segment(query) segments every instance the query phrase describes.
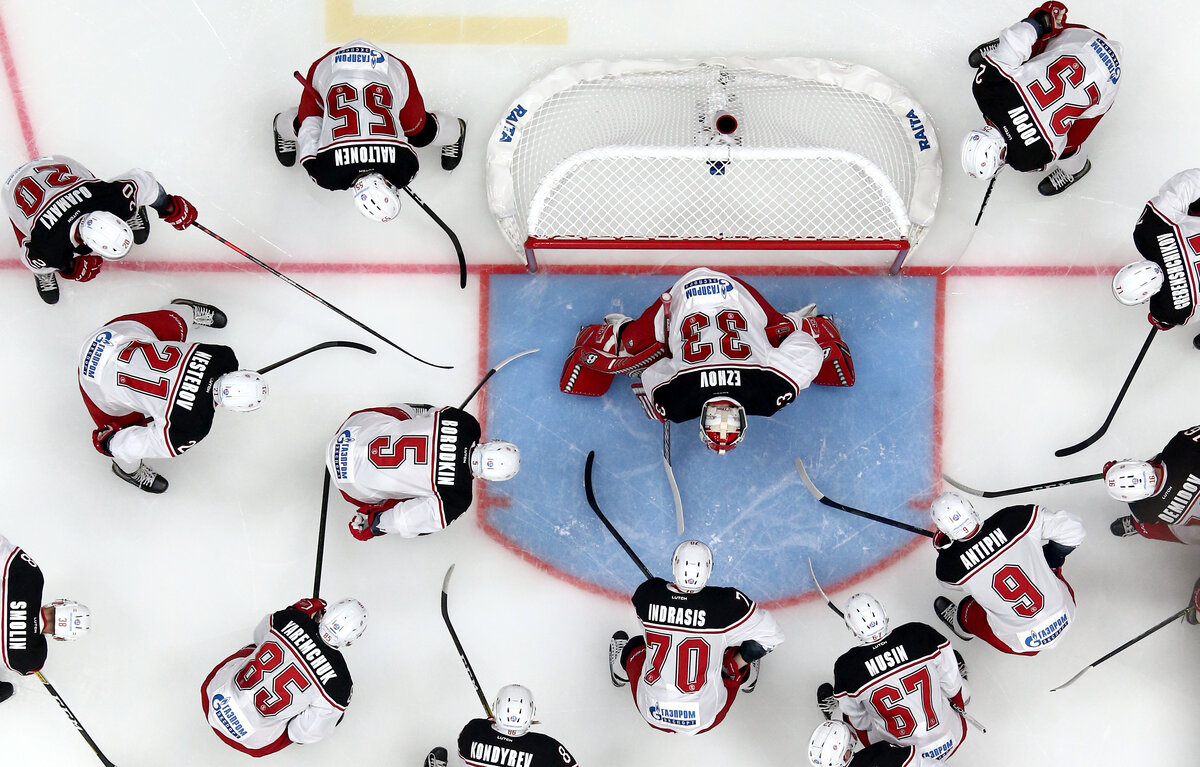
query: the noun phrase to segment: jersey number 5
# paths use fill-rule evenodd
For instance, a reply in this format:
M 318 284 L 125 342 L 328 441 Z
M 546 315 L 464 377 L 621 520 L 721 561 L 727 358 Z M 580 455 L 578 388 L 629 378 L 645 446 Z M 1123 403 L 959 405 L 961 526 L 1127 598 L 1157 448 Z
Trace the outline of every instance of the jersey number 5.
M 253 699 L 257 710 L 264 716 L 274 716 L 288 707 L 293 701 L 293 691 L 290 686 L 298 693 L 304 692 L 312 683 L 295 664 L 290 664 L 255 693 Z M 265 677 L 269 676 L 279 668 L 284 658 L 283 649 L 275 642 L 269 641 L 264 643 L 255 656 L 242 669 L 235 678 L 235 683 L 240 690 L 248 691 L 261 684 Z
M 411 456 L 413 464 L 424 465 L 428 463 L 429 437 L 422 435 L 405 435 L 394 440 L 390 437 L 384 436 L 377 437 L 369 443 L 369 459 L 372 465 L 381 469 L 392 469 L 401 465 Z

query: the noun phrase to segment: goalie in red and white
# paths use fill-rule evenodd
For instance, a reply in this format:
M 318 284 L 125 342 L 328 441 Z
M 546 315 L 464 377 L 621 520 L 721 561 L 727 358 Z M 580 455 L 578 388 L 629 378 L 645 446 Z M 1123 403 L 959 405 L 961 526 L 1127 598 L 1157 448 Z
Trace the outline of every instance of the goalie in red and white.
M 1055 164 L 1055 168 L 1039 183 L 1038 192 L 1047 196 L 1058 194 L 1087 174 L 1092 167 L 1083 144 L 1113 104 L 1119 88 L 1123 55 L 1122 45 L 1085 26 L 1066 23 L 1067 6 L 1055 0 L 1036 7 L 1027 18 L 1003 30 L 998 39 L 978 47 L 968 59 L 978 70 L 971 90 L 987 125 L 967 133 L 962 146 L 963 169 L 974 178 L 991 178 L 1006 164 L 1021 172 L 1039 171 Z
M 328 190 L 353 190 L 356 207 L 365 216 L 380 223 L 394 219 L 400 210 L 399 189 L 407 186 L 420 167 L 414 147 L 440 146 L 443 170 L 454 171 L 461 159 L 466 127 L 465 120 L 445 113 L 427 111 L 413 73 L 408 64 L 361 37 L 328 52 L 311 65 L 305 78 L 295 73 L 304 88 L 299 107 L 276 114 L 273 124 L 277 161 L 289 168 L 298 160 L 315 183 Z
M 637 318 L 609 314 L 605 323 L 582 327 L 559 380 L 562 392 L 587 396 L 603 396 L 618 373 L 641 379 L 632 386 L 650 418 L 678 423 L 700 417 L 702 441 L 721 455 L 735 447 L 744 436 L 749 415 L 770 416 L 789 403 L 811 383 L 829 386 L 852 386 L 855 379 L 852 356 L 830 317 L 815 314 L 816 304 L 785 314 L 776 310 L 755 288 L 737 278 L 704 267 L 689 271 Z

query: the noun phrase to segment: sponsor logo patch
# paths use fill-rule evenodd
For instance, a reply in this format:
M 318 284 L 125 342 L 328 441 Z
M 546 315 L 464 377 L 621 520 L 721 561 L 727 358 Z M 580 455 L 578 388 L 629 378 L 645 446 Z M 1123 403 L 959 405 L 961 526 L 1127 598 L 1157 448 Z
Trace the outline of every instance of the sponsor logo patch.
M 344 481 L 352 481 L 350 453 L 354 439 L 349 429 L 345 429 L 338 436 L 333 449 L 333 459 L 336 479 Z
M 527 114 L 527 110 L 521 105 L 517 104 L 505 118 L 504 123 L 501 127 L 501 134 L 499 138 L 499 142 L 511 142 L 514 137 L 518 122 L 520 118 Z
M 373 69 L 378 68 L 386 72 L 386 56 L 378 50 L 365 46 L 353 46 L 340 49 L 334 54 L 334 64 L 367 64 Z
M 241 739 L 247 735 L 248 731 L 241 723 L 227 698 L 220 694 L 214 694 L 211 700 L 210 709 L 217 719 L 234 738 Z
M 92 341 L 86 354 L 82 368 L 82 372 L 86 377 L 94 379 L 97 367 L 106 350 L 112 346 L 112 338 L 113 334 L 106 330 L 99 333 Z

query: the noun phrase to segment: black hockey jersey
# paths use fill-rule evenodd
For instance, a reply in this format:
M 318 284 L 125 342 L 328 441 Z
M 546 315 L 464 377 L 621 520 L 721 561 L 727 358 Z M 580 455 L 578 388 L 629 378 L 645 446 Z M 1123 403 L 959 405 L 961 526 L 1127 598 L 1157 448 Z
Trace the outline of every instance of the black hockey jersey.
M 666 418 L 676 423 L 695 419 L 701 411 L 703 404 L 713 397 L 731 397 L 745 408 L 748 415 L 770 416 L 792 401 L 798 393 L 795 383 L 772 368 L 739 367 L 732 365 L 726 368 L 691 369 L 677 374 L 668 382 L 654 390 L 654 403 L 663 410 Z
M 1200 425 L 1180 432 L 1173 437 L 1159 454 L 1150 460 L 1162 462 L 1165 475 L 1158 493 L 1150 498 L 1130 503 L 1129 507 L 1135 518 L 1144 523 L 1163 522 L 1171 524 L 1187 524 L 1200 515 L 1197 505 L 1197 497 L 1200 492 Z
M 552 737 L 532 731 L 516 738 L 505 735 L 495 730 L 488 719 L 478 718 L 470 721 L 462 730 L 458 739 L 458 752 L 462 760 L 471 767 L 551 767 L 555 765 L 570 767 L 578 763 L 565 747 Z
M 884 742 L 879 742 L 868 746 L 855 754 L 847 767 L 915 767 L 924 759 L 917 754 L 916 749 L 910 746 L 899 746 Z
M 985 59 L 973 82 L 972 92 L 983 117 L 1003 134 L 1007 148 L 1005 163 L 1022 172 L 1040 170 L 1055 160 L 1051 145 L 1039 125 L 1030 114 L 1019 86 L 995 63 Z
M 291 606 L 271 614 L 270 629 L 287 641 L 289 657 L 303 662 L 306 678 L 316 682 L 332 701 L 343 708 L 349 705 L 353 690 L 353 682 L 342 653 L 326 644 L 320 639 L 318 623 L 298 608 Z
M 46 662 L 48 645 L 46 637 L 42 632 L 40 614 L 44 581 L 42 571 L 29 555 L 0 535 L 0 559 L 3 563 L 3 580 L 0 596 L 3 600 L 3 611 L 0 615 L 0 631 L 3 637 L 2 645 L 4 666 L 24 676 L 39 671 Z
M 1191 320 L 1196 310 L 1196 296 L 1200 286 L 1195 285 L 1194 269 L 1190 267 L 1191 254 L 1177 235 L 1177 226 L 1163 217 L 1153 204 L 1146 204 L 1133 232 L 1134 243 L 1142 257 L 1159 265 L 1164 275 L 1164 285 L 1149 301 L 1149 311 L 1159 323 L 1171 327 L 1185 324 Z

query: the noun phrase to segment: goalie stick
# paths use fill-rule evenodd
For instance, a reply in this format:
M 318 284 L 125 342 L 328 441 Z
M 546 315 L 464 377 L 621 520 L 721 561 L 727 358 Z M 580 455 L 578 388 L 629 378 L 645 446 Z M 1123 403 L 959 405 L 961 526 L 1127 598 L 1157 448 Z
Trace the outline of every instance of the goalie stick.
M 351 341 L 329 341 L 320 343 L 262 368 L 257 371 L 260 375 L 265 374 L 297 359 L 317 351 L 329 348 L 353 348 L 371 354 L 376 354 L 376 350 L 369 346 Z
M 1090 669 L 1101 664 L 1105 661 L 1178 619 L 1183 618 L 1191 606 L 1189 606 L 1174 614 L 1088 665 L 1066 682 L 1052 689 L 1051 693 L 1065 688 L 1072 684 Z
M 520 357 L 540 351 L 540 348 L 532 348 L 513 355 L 503 360 L 489 369 L 477 385 L 471 391 L 461 404 L 458 409 L 462 410 L 469 404 L 474 397 L 493 375 L 507 364 Z
M 929 530 L 920 528 L 913 525 L 864 511 L 842 504 L 827 497 L 818 489 L 809 477 L 801 459 L 798 456 L 795 460 L 796 467 L 802 481 L 810 493 L 822 504 L 839 510 L 923 536 L 933 538 L 935 534 Z
M 682 502 L 677 482 L 674 475 L 671 460 L 671 442 L 670 421 L 664 417 L 663 422 L 663 458 L 664 466 L 672 494 L 676 516 L 677 534 L 683 536 L 685 529 Z
M 585 492 L 588 503 L 596 515 L 646 577 L 648 581 L 653 578 L 652 574 L 607 518 L 601 510 L 595 498 L 592 479 L 592 472 L 595 455 L 595 451 L 590 451 L 587 457 L 585 465 L 584 482 Z
M 441 593 L 441 612 L 443 619 L 480 702 L 486 713 L 488 719 L 494 719 L 493 711 L 488 703 L 468 658 L 452 624 L 448 611 L 448 587 L 455 565 L 451 564 L 444 577 Z
M 114 763 L 106 757 L 61 696 L 40 670 L 35 672 L 38 679 L 62 709 L 81 736 L 87 743 L 101 762 L 107 767 L 115 767 Z
M 1025 486 L 996 491 L 983 491 L 963 484 L 943 473 L 941 478 L 955 488 L 969 494 L 987 498 L 1001 497 L 1020 494 L 1102 479 L 1104 475 L 1100 473 L 1079 476 L 1060 480 Z

